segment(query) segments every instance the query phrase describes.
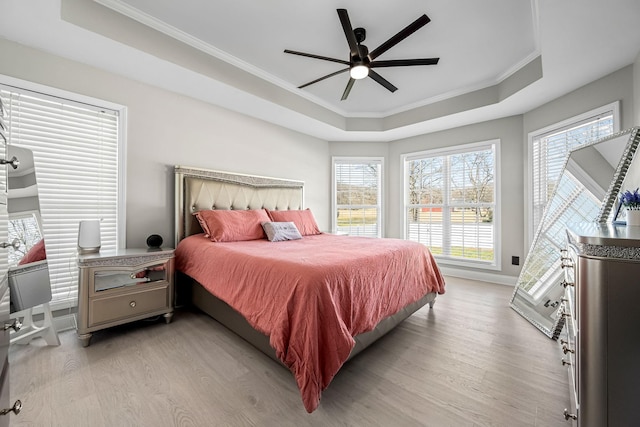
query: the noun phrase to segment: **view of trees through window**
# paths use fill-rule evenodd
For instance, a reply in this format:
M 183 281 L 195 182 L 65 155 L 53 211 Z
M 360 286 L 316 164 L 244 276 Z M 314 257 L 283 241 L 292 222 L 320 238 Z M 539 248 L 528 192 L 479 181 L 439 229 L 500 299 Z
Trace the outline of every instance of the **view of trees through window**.
M 16 240 L 20 243 L 17 248 L 11 248 L 8 252 L 8 259 L 9 265 L 16 265 L 36 243 L 42 239 L 38 224 L 34 214 L 29 216 L 18 218 L 13 218 L 8 221 L 8 232 L 9 242 Z
M 446 257 L 491 262 L 495 260 L 494 246 L 495 178 L 495 148 L 490 146 L 479 150 L 432 156 L 428 153 L 407 158 L 405 162 L 407 180 L 406 184 L 407 208 L 407 238 L 428 245 L 434 254 Z

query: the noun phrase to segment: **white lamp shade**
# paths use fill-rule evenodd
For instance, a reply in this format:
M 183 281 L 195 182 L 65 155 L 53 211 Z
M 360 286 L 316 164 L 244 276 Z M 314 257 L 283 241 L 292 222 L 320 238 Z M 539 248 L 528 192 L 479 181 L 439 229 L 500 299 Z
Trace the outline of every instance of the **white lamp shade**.
M 79 222 L 78 243 L 78 252 L 82 254 L 99 252 L 101 244 L 100 225 L 100 220 L 84 220 Z

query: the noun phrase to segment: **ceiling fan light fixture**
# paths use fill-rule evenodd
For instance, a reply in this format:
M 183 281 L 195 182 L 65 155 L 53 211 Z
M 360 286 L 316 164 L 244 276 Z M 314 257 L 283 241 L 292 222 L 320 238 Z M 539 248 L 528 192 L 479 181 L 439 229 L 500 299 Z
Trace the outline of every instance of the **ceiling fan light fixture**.
M 367 77 L 369 73 L 369 67 L 363 64 L 356 64 L 350 68 L 350 77 L 357 80 L 362 79 Z

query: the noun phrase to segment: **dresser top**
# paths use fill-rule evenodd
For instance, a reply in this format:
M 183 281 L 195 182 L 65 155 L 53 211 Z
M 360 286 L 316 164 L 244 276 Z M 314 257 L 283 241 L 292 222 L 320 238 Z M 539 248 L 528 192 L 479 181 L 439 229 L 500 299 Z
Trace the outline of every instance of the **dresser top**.
M 97 253 L 79 254 L 77 260 L 80 266 L 97 264 L 95 265 L 111 262 L 117 263 L 122 262 L 126 263 L 129 261 L 146 260 L 167 259 L 172 257 L 174 252 L 173 248 L 148 249 L 144 248 L 128 248 L 130 249 L 103 250 Z
M 567 226 L 567 236 L 570 243 L 576 246 L 581 255 L 590 256 L 601 258 L 614 258 L 640 261 L 640 227 L 636 226 L 617 225 L 611 224 L 584 223 Z
M 580 243 L 603 246 L 615 246 L 640 247 L 640 226 L 632 226 L 608 224 L 588 223 L 568 225 L 567 231 L 569 235 L 576 243 Z

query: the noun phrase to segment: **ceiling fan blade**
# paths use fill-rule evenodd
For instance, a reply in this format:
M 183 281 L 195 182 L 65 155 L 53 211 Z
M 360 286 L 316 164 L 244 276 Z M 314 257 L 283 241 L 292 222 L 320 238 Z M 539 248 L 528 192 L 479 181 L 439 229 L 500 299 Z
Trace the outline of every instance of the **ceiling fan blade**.
M 346 100 L 352 88 L 355 81 L 355 80 L 356 79 L 350 78 L 344 91 L 341 99 L 342 101 Z
M 340 63 L 345 65 L 349 65 L 351 64 L 347 61 L 339 59 L 322 56 L 313 54 L 296 51 L 285 49 L 284 52 L 285 53 L 297 55 L 307 57 L 324 60 L 334 62 Z
M 302 85 L 297 88 L 301 88 L 300 89 L 313 84 L 334 76 L 340 74 L 349 70 L 349 68 L 346 68 L 326 75 L 317 79 Z
M 369 70 L 369 77 L 370 77 L 377 82 L 383 86 L 391 92 L 395 92 L 398 88 L 396 87 L 373 70 Z
M 356 56 L 359 54 L 358 45 L 351 23 L 346 9 L 336 9 L 344 32 L 350 49 L 351 56 Z
M 425 25 L 430 22 L 430 18 L 428 18 L 426 14 L 424 14 L 395 35 L 393 36 L 377 48 L 370 52 L 369 56 L 372 61 L 379 56 L 419 29 Z
M 372 68 L 388 67 L 403 66 L 429 65 L 435 65 L 439 62 L 439 58 L 424 58 L 422 59 L 411 59 L 391 60 L 375 61 L 370 63 L 368 67 Z

